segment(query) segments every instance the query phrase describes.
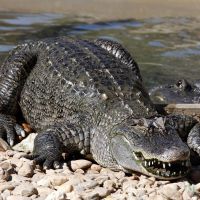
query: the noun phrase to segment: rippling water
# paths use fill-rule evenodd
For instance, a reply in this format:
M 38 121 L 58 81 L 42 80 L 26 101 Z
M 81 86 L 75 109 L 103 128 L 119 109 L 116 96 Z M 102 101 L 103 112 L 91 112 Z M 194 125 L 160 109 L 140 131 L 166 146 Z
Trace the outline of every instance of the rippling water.
M 148 88 L 157 85 L 183 78 L 190 80 L 194 80 L 199 79 L 200 44 L 200 34 L 199 19 L 189 18 L 156 18 L 138 21 L 136 20 L 120 21 L 116 21 L 96 23 L 87 23 L 88 19 L 72 18 L 66 17 L 62 15 L 50 14 L 24 14 L 0 13 L 0 65 L 3 61 L 3 60 L 9 51 L 18 43 L 29 40 L 62 35 L 87 39 L 100 38 L 106 38 L 121 42 L 131 53 L 139 64 L 145 84 Z

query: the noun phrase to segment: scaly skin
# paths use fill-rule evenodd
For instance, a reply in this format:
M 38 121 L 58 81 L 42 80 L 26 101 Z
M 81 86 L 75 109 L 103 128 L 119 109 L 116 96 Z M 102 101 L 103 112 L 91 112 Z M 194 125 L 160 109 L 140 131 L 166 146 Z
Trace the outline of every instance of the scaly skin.
M 12 51 L 7 59 L 1 67 L 0 88 L 0 131 L 2 136 L 6 136 L 11 146 L 14 141 L 14 130 L 23 135 L 14 118 L 20 108 L 24 117 L 39 134 L 35 140 L 34 151 L 32 157 L 39 163 L 43 163 L 44 168 L 58 167 L 62 158 L 62 152 L 70 154 L 77 150 L 84 155 L 91 154 L 98 163 L 114 170 L 123 170 L 127 172 L 136 171 L 163 179 L 174 179 L 186 175 L 190 167 L 189 156 L 190 152 L 188 147 L 179 137 L 187 138 L 192 148 L 194 143 L 198 145 L 199 134 L 196 130 L 189 132 L 194 127 L 199 126 L 195 120 L 187 116 L 159 116 L 152 103 L 146 90 L 143 85 L 139 69 L 136 63 L 127 51 L 118 43 L 101 39 L 96 41 L 74 40 L 64 37 L 49 39 L 22 44 Z M 188 139 L 188 133 L 192 136 Z

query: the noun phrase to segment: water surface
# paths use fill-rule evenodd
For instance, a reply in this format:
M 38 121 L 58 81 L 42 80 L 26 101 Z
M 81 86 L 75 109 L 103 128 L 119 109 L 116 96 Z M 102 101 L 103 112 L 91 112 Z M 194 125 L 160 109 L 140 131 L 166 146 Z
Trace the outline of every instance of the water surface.
M 88 18 L 82 19 L 74 17 L 70 18 L 62 15 L 50 14 L 26 14 L 0 13 L 0 64 L 11 49 L 17 44 L 27 40 L 66 35 L 73 37 L 88 39 L 101 38 L 106 38 L 121 42 L 131 53 L 138 63 L 140 67 L 144 82 L 147 87 L 150 88 L 156 85 L 174 81 L 181 78 L 185 78 L 192 81 L 199 79 L 200 44 L 200 29 L 199 24 L 200 20 L 195 18 L 154 18 L 146 20 L 139 20 L 116 21 L 96 23 L 88 23 Z

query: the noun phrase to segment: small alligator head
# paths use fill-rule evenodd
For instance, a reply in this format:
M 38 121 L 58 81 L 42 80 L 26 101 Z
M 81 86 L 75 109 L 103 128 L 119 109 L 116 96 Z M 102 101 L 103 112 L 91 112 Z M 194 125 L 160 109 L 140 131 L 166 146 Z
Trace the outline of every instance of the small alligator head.
M 175 84 L 167 85 L 162 85 L 158 87 L 156 87 L 151 90 L 150 90 L 149 94 L 153 102 L 157 104 L 181 103 L 199 103 L 200 89 L 199 83 L 198 82 L 194 84 L 190 83 L 186 80 L 184 79 L 180 79 L 182 80 L 178 80 Z
M 120 125 L 113 130 L 113 136 L 111 140 L 111 150 L 113 156 L 120 168 L 127 172 L 137 171 L 150 176 L 154 176 L 160 179 L 165 179 L 167 180 L 180 178 L 188 173 L 191 164 L 189 159 L 190 153 L 188 146 L 184 143 L 178 135 L 175 129 L 169 125 L 168 119 L 160 117 L 158 118 L 150 119 L 132 120 L 134 121 L 133 125 L 130 125 L 130 122 Z

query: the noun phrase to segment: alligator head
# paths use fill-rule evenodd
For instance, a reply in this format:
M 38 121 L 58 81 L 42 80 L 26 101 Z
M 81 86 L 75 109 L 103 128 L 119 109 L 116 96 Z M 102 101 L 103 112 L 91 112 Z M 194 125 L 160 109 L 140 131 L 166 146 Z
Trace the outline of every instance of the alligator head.
M 158 104 L 160 103 L 164 104 L 175 103 L 199 103 L 200 89 L 199 82 L 195 83 L 196 84 L 190 83 L 185 79 L 181 79 L 181 80 L 176 81 L 176 83 L 169 85 L 171 84 L 162 85 L 158 87 L 151 89 L 149 93 L 151 98 L 153 102 Z
M 111 146 L 112 155 L 116 161 L 120 168 L 127 172 L 137 171 L 150 176 L 154 176 L 160 179 L 165 179 L 167 180 L 180 178 L 188 173 L 191 164 L 189 159 L 190 153 L 188 146 L 184 143 L 178 135 L 175 129 L 169 125 L 166 118 L 160 118 L 133 120 L 132 126 L 130 122 L 123 124 L 119 125 L 114 129 L 112 133 Z

